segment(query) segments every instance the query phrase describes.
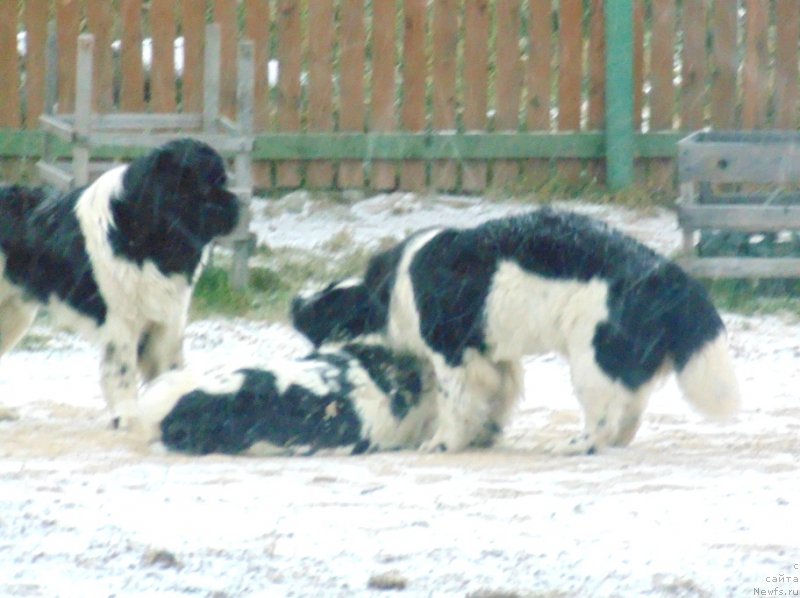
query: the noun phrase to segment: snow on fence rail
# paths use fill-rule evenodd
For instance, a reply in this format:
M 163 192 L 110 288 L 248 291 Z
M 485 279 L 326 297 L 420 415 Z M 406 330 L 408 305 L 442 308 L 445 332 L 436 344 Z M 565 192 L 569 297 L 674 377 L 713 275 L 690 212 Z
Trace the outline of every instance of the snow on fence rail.
M 202 60 L 204 23 L 214 19 L 223 29 L 221 107 L 231 118 L 236 102 L 236 48 L 239 37 L 248 36 L 255 44 L 255 159 L 260 162 L 259 183 L 263 186 L 360 187 L 480 191 L 489 185 L 534 184 L 556 174 L 567 181 L 604 177 L 605 67 L 604 0 L 119 0 L 31 0 L 0 3 L 0 79 L 19 83 L 0 87 L 0 128 L 34 130 L 45 103 L 47 26 L 54 21 L 57 33 L 58 110 L 74 110 L 76 41 L 80 32 L 90 31 L 96 38 L 94 109 L 100 111 L 193 112 L 202 104 Z M 653 186 L 672 186 L 676 141 L 686 132 L 707 126 L 720 129 L 797 128 L 800 3 L 795 0 L 716 2 L 702 0 L 633 0 L 634 125 L 636 133 L 637 178 Z M 5 158 L 26 153 L 13 140 L 32 141 L 18 135 L 0 142 Z M 176 39 L 182 39 L 182 70 L 175 57 Z M 150 44 L 150 69 L 143 59 L 143 44 Z M 18 34 L 24 31 L 24 55 L 17 52 Z M 276 86 L 269 86 L 269 76 L 279 69 Z

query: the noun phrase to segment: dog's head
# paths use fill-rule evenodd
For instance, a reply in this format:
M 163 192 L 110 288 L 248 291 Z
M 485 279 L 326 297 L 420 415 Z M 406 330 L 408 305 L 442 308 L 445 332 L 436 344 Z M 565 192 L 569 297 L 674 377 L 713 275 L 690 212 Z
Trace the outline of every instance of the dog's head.
M 130 164 L 124 174 L 122 196 L 115 203 L 115 208 L 122 202 L 129 211 L 135 212 L 140 227 L 163 230 L 166 225 L 173 232 L 190 237 L 198 247 L 202 247 L 214 238 L 231 232 L 238 222 L 239 210 L 237 197 L 226 188 L 227 178 L 223 159 L 215 150 L 205 143 L 189 138 L 184 138 L 168 142 Z
M 380 316 L 381 310 L 367 287 L 361 279 L 348 279 L 341 281 L 333 282 L 321 290 L 299 295 L 293 299 L 291 309 L 292 322 L 295 328 L 309 339 L 315 346 L 319 346 L 324 342 L 336 342 L 352 340 L 364 335 L 380 331 L 384 322 Z

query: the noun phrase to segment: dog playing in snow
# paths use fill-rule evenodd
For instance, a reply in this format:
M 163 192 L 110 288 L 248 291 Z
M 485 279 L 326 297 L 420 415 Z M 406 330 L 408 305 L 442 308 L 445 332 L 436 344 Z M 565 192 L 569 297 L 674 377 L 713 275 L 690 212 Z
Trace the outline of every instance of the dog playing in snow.
M 146 381 L 183 363 L 182 342 L 193 285 L 200 270 L 202 252 L 215 237 L 232 232 L 239 218 L 238 198 L 226 189 L 226 176 L 223 159 L 208 145 L 187 138 L 167 143 L 127 165 L 109 170 L 87 187 L 63 194 L 45 187 L 0 186 L 0 356 L 11 349 L 28 330 L 40 305 L 48 307 L 56 322 L 97 342 L 102 348 L 101 386 L 115 426 L 127 427 L 136 413 L 137 371 Z
M 435 416 L 432 373 L 415 357 L 390 351 L 384 344 L 361 339 L 336 347 L 323 347 L 302 358 L 275 360 L 260 367 L 197 375 L 186 369 L 168 372 L 146 387 L 140 399 L 140 421 L 146 442 L 160 442 L 168 449 L 192 454 L 225 453 L 278 454 L 282 455 L 311 454 L 321 450 L 357 454 L 374 451 L 417 448 L 430 435 Z
M 545 208 L 522 215 L 493 220 L 469 229 L 438 228 L 418 232 L 393 248 L 372 257 L 363 278 L 334 283 L 317 292 L 296 297 L 291 308 L 294 326 L 316 344 L 345 340 L 369 333 L 380 333 L 393 349 L 409 352 L 430 363 L 438 384 L 436 429 L 422 449 L 458 451 L 472 444 L 489 444 L 501 429 L 522 391 L 522 356 L 556 351 L 567 358 L 573 386 L 584 415 L 584 431 L 567 445 L 568 452 L 592 453 L 606 446 L 627 446 L 637 433 L 648 396 L 661 375 L 674 369 L 681 390 L 691 404 L 708 416 L 724 417 L 737 411 L 739 394 L 722 321 L 701 284 L 688 276 L 681 268 L 636 241 L 595 220 L 569 212 Z

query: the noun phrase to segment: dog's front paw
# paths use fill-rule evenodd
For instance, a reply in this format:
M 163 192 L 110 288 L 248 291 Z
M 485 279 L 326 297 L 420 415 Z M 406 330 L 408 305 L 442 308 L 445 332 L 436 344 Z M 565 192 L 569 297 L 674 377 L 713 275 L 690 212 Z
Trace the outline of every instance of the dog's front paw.
M 111 420 L 111 427 L 113 430 L 130 431 L 138 429 L 139 420 L 135 416 L 125 415 L 114 415 Z
M 419 452 L 424 453 L 440 453 L 447 452 L 448 448 L 446 444 L 439 440 L 435 439 L 431 439 L 421 444 L 419 448 Z
M 584 433 L 570 439 L 569 441 L 556 443 L 551 446 L 549 452 L 559 456 L 569 456 L 592 455 L 598 452 L 596 439 L 588 434 Z
M 14 421 L 19 419 L 19 415 L 15 410 L 8 408 L 0 407 L 0 422 L 5 421 Z

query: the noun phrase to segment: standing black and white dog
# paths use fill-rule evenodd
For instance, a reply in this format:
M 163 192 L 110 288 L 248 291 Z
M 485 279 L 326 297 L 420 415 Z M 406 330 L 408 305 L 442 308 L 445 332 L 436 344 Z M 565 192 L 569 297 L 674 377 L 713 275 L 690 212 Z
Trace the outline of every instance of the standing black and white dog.
M 182 365 L 182 342 L 190 298 L 204 249 L 215 237 L 231 232 L 238 221 L 238 199 L 226 189 L 226 174 L 223 160 L 210 146 L 191 139 L 179 139 L 168 143 L 129 164 L 109 170 L 88 186 L 63 195 L 45 187 L 8 186 L 0 188 L 0 355 L 10 350 L 29 328 L 39 306 L 46 306 L 59 323 L 98 342 L 102 348 L 101 385 L 115 426 L 126 426 L 136 413 L 137 371 L 149 380 L 170 368 Z
M 335 283 L 317 293 L 296 298 L 292 308 L 294 326 L 317 344 L 371 332 L 383 332 L 392 348 L 408 351 L 430 361 L 439 383 L 437 428 L 425 449 L 459 450 L 481 438 L 489 440 L 503 425 L 522 388 L 521 356 L 553 351 L 563 354 L 569 362 L 574 389 L 584 412 L 585 432 L 569 444 L 570 452 L 593 452 L 607 445 L 627 445 L 636 433 L 648 397 L 660 373 L 675 369 L 682 392 L 697 409 L 711 416 L 725 416 L 738 409 L 739 391 L 728 352 L 724 327 L 704 288 L 676 265 L 637 242 L 593 219 L 567 212 L 543 209 L 523 215 L 490 221 L 472 229 L 435 229 L 419 232 L 396 247 L 373 257 L 363 279 Z
M 187 369 L 167 372 L 146 388 L 140 400 L 140 420 L 146 442 L 160 442 L 170 450 L 199 454 L 213 453 L 312 454 L 319 450 L 345 451 L 355 454 L 371 451 L 416 448 L 431 434 L 435 417 L 432 371 L 413 356 L 392 352 L 383 344 L 361 339 L 338 347 L 324 347 L 300 359 L 274 360 L 258 368 L 245 368 L 215 374 L 196 375 Z

